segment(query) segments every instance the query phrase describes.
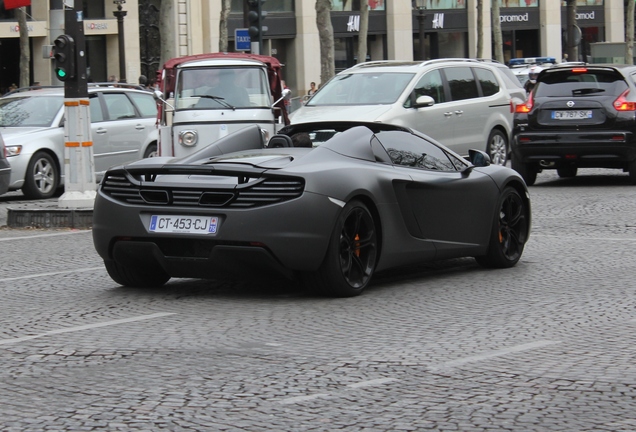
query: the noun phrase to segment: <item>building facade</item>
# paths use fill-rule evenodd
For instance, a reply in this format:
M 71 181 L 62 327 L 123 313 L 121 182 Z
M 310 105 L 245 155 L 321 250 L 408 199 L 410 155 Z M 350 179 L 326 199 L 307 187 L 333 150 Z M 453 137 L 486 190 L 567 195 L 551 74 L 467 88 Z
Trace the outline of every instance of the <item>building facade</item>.
M 425 0 L 425 8 L 417 9 L 417 0 L 368 0 L 370 5 L 366 60 L 400 59 L 405 60 L 451 57 L 477 57 L 477 22 L 483 22 L 483 58 L 493 58 L 492 37 L 491 0 L 484 0 L 481 12 L 477 7 L 477 0 Z M 174 30 L 170 50 L 177 56 L 219 51 L 220 0 L 126 0 L 122 7 L 127 12 L 124 22 L 125 70 L 126 82 L 136 82 L 141 73 L 151 77 L 160 64 L 158 51 L 160 23 Z M 316 21 L 315 0 L 267 0 L 263 7 L 269 12 L 263 24 L 269 28 L 263 37 L 262 54 L 275 56 L 285 65 L 284 78 L 296 97 L 307 94 L 310 82 L 320 83 L 320 45 Z M 561 60 L 564 50 L 566 10 L 565 1 L 547 0 L 499 0 L 505 61 L 517 57 L 550 56 Z M 110 75 L 120 76 L 118 24 L 114 14 L 117 5 L 111 0 L 74 0 L 74 8 L 82 13 L 90 78 L 94 82 L 106 81 Z M 31 81 L 43 84 L 59 84 L 53 74 L 51 47 L 53 40 L 64 31 L 63 0 L 32 0 L 28 18 L 31 58 Z M 625 42 L 623 0 L 577 0 L 577 24 L 581 31 L 580 51 L 583 59 L 587 59 L 590 44 L 596 42 Z M 356 64 L 360 17 L 360 0 L 332 0 L 331 19 L 334 33 L 336 71 Z M 4 91 L 19 79 L 19 33 L 15 11 L 0 12 L 0 91 Z M 234 30 L 246 27 L 242 0 L 232 0 L 232 12 L 228 23 L 229 51 L 234 51 Z M 159 16 L 161 1 L 170 1 L 167 16 Z

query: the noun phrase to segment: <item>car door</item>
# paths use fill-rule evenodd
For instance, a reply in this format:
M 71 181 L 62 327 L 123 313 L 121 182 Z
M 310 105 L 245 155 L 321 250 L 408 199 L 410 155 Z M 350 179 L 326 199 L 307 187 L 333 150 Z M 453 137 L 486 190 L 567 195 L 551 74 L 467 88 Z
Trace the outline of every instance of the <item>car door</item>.
M 399 122 L 432 138 L 451 148 L 455 148 L 456 142 L 453 130 L 454 128 L 454 118 L 445 87 L 443 76 L 440 69 L 435 69 L 427 72 L 419 78 L 409 98 L 405 103 L 405 110 Z M 414 108 L 412 106 L 419 96 L 428 96 L 432 97 L 435 103 L 431 106 Z
M 110 149 L 108 140 L 107 127 L 103 126 L 105 125 L 104 108 L 98 92 L 89 94 L 90 109 L 91 131 L 93 146 L 93 151 L 95 168 L 95 172 L 104 172 L 109 166 L 109 159 Z
M 108 166 L 117 165 L 139 159 L 140 150 L 143 144 L 148 131 L 148 126 L 137 110 L 135 106 L 124 91 L 120 92 L 112 92 L 110 91 L 101 93 L 106 110 L 105 115 L 105 121 L 101 123 L 98 133 L 104 133 L 108 141 L 108 153 L 104 158 L 104 163 Z
M 462 155 L 467 155 L 470 148 L 485 150 L 487 139 L 484 135 L 484 123 L 488 117 L 488 106 L 479 95 L 479 90 L 471 68 L 467 66 L 451 66 L 444 68 L 444 75 L 450 91 L 449 113 L 453 120 L 453 128 L 455 144 L 452 149 Z
M 493 212 L 496 205 L 497 187 L 490 177 L 474 169 L 467 174 L 462 171 L 468 166 L 466 162 L 436 145 L 416 135 L 409 135 L 392 131 L 378 133 L 379 139 L 387 150 L 395 168 L 407 170 L 412 180 L 406 187 L 401 208 L 414 216 L 423 238 L 433 242 L 437 249 L 437 258 L 454 256 L 455 252 L 477 247 L 486 243 L 492 226 Z

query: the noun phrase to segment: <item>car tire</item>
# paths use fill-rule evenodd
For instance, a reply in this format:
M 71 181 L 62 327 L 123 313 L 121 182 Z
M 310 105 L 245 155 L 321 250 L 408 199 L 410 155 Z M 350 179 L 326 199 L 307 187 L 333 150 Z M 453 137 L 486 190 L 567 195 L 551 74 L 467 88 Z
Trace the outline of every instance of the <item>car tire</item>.
M 114 281 L 123 286 L 134 287 L 158 287 L 163 285 L 171 278 L 168 274 L 162 271 L 146 272 L 137 268 L 124 266 L 113 260 L 104 260 L 105 267 L 109 275 Z
M 529 232 L 529 208 L 517 190 L 512 187 L 506 187 L 500 196 L 493 220 L 487 253 L 482 256 L 475 257 L 476 261 L 483 267 L 492 268 L 506 268 L 514 266 L 520 260 Z
M 153 143 L 149 144 L 144 153 L 144 158 L 156 157 L 157 155 L 157 145 L 156 143 Z
M 557 168 L 557 173 L 559 177 L 564 178 L 571 178 L 576 176 L 578 171 L 577 167 L 573 165 L 563 165 Z
M 366 205 L 358 200 L 354 200 L 345 205 L 334 226 L 325 258 L 318 272 L 306 274 L 304 280 L 306 286 L 325 295 L 340 297 L 350 297 L 360 295 L 368 285 L 376 268 L 378 252 L 378 242 L 376 225 L 372 215 Z
M 508 160 L 508 141 L 504 133 L 499 130 L 493 129 L 490 134 L 488 140 L 486 152 L 487 152 L 491 159 L 491 163 L 497 165 L 505 166 Z
M 629 163 L 628 171 L 630 184 L 632 185 L 636 185 L 636 158 L 635 160 Z
M 531 186 L 535 183 L 537 176 L 538 172 L 536 168 L 531 164 L 522 163 L 515 160 L 513 156 L 511 164 L 512 168 L 523 178 L 527 186 Z
M 52 197 L 56 192 L 60 184 L 60 178 L 58 166 L 53 157 L 48 153 L 44 151 L 38 151 L 33 156 L 29 162 L 26 171 L 25 180 L 22 191 L 26 198 L 33 199 L 44 199 Z

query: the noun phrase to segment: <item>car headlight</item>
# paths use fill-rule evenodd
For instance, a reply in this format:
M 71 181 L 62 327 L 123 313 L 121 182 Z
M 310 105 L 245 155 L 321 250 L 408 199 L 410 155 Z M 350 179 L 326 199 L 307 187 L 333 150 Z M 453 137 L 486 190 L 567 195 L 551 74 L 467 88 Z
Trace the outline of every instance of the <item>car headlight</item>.
M 192 130 L 184 130 L 186 131 L 181 131 L 179 134 L 179 143 L 184 146 L 188 147 L 192 147 L 196 145 L 198 141 L 198 135 L 196 131 Z
M 22 146 L 20 145 L 14 145 L 10 146 L 5 146 L 5 151 L 6 157 L 10 157 L 20 155 L 22 150 Z

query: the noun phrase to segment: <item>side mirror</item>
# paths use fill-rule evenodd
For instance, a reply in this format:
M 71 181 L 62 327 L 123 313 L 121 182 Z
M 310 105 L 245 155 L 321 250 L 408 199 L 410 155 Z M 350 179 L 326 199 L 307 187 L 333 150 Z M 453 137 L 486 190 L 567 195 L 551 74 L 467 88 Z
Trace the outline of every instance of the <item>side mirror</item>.
M 282 100 L 290 100 L 292 97 L 292 93 L 290 89 L 283 89 L 282 93 L 282 97 L 273 103 L 271 107 L 273 108 Z
M 480 150 L 470 149 L 469 152 L 469 159 L 472 164 L 477 167 L 481 167 L 490 166 L 491 162 L 490 156 L 485 152 Z
M 434 99 L 430 96 L 424 95 L 423 96 L 419 96 L 416 100 L 413 106 L 416 108 L 424 107 L 433 106 L 435 103 Z
M 155 100 L 159 101 L 165 104 L 174 111 L 176 110 L 175 107 L 168 102 L 163 98 L 164 96 L 162 92 L 160 90 L 156 89 L 153 91 L 153 95 L 155 99 Z

